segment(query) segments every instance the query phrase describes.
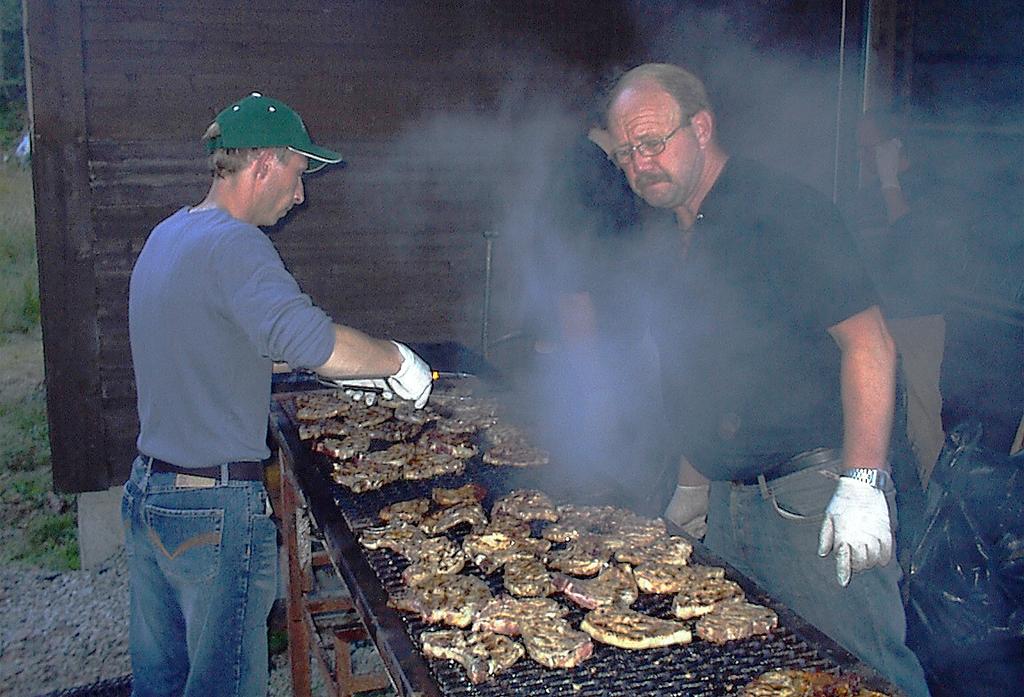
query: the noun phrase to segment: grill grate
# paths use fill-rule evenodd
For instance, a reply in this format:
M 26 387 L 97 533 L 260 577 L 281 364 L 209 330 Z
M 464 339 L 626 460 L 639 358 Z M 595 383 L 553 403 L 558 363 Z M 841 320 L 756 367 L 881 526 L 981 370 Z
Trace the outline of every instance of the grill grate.
M 739 688 L 767 670 L 786 668 L 860 673 L 865 684 L 894 696 L 899 693 L 792 613 L 777 604 L 698 544 L 693 555 L 695 563 L 726 566 L 728 576 L 743 585 L 752 601 L 767 605 L 779 612 L 780 625 L 772 634 L 718 645 L 696 639 L 690 644 L 634 652 L 594 642 L 594 655 L 575 669 L 548 669 L 525 657 L 512 667 L 481 685 L 471 685 L 462 666 L 452 661 L 422 659 L 442 695 L 590 695 L 629 694 L 637 697 L 675 695 L 707 697 L 735 695 Z M 528 485 L 518 470 L 484 464 L 478 456 L 469 461 L 464 473 L 422 481 L 398 481 L 374 491 L 356 494 L 326 478 L 330 459 L 302 444 L 294 457 L 305 458 L 319 470 L 335 506 L 351 533 L 378 524 L 377 511 L 392 502 L 428 496 L 434 487 L 456 487 L 471 482 L 484 485 L 488 491 L 485 508 L 514 487 Z M 377 584 L 390 596 L 405 587 L 400 575 L 409 562 L 399 555 L 386 550 L 359 550 L 375 578 L 356 578 L 358 583 Z M 674 619 L 671 612 L 672 595 L 642 595 L 632 608 L 657 617 Z M 421 647 L 420 634 L 443 626 L 426 624 L 413 615 L 399 612 L 400 620 L 414 647 Z M 500 572 L 487 577 L 470 562 L 464 571 L 485 579 L 495 594 L 503 589 Z M 573 609 L 568 619 L 576 628 L 586 612 L 565 601 Z M 294 407 L 287 399 L 279 402 L 293 424 Z M 455 541 L 465 536 L 465 525 L 448 534 Z M 336 563 L 346 564 L 345 557 L 339 554 Z M 378 607 L 377 612 L 395 612 Z

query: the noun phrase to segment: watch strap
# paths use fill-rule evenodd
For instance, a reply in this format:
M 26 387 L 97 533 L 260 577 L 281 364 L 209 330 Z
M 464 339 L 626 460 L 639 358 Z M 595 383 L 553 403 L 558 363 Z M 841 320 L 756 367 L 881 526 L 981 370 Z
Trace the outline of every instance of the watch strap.
M 858 480 L 882 491 L 890 491 L 893 487 L 891 477 L 888 472 L 882 470 L 871 468 L 850 468 L 843 471 L 841 475 L 843 477 Z

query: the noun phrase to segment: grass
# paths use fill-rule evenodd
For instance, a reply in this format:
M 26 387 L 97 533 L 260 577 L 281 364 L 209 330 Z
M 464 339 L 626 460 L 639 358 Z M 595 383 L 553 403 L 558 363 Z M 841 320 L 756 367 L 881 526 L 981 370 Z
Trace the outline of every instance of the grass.
M 17 471 L 24 470 L 33 470 L 50 465 L 50 456 L 45 398 L 45 391 L 39 390 L 17 401 L 8 403 L 0 403 L 0 462 L 5 470 Z
M 40 314 L 32 192 L 30 171 L 8 167 L 0 170 L 0 333 L 17 332 L 28 332 L 39 325 Z
M 14 346 L 23 346 L 39 336 L 39 298 L 31 179 L 29 171 L 10 167 L 0 167 L 0 351 L 9 354 L 0 363 L 0 385 L 14 384 L 18 386 L 0 390 L 0 563 L 19 563 L 56 571 L 79 568 L 75 497 L 53 494 L 45 390 L 22 379 L 28 361 L 38 361 L 37 353 L 27 352 L 24 359 L 13 358 Z

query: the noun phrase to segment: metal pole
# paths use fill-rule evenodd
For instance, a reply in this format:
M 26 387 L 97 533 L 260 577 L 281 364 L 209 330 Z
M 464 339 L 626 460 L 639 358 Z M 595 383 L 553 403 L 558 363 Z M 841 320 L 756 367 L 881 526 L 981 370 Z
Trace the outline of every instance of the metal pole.
M 481 352 L 485 360 L 489 357 L 489 322 L 491 298 L 493 245 L 493 240 L 499 236 L 499 232 L 489 231 L 484 231 L 483 236 L 485 240 L 485 275 L 483 307 L 481 331 Z

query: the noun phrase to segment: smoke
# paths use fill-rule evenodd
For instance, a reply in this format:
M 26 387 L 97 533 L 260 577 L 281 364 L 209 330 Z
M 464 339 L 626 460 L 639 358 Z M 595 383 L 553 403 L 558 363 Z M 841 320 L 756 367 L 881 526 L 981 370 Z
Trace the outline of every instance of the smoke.
M 374 164 L 374 180 L 362 189 L 346 183 L 346 204 L 371 216 L 382 229 L 415 233 L 394 235 L 395 287 L 403 287 L 400 268 L 429 261 L 436 264 L 446 306 L 422 308 L 436 318 L 437 338 L 478 337 L 484 311 L 481 301 L 485 284 L 490 287 L 489 346 L 466 342 L 511 374 L 526 406 L 522 413 L 556 456 L 557 464 L 541 474 L 552 493 L 605 495 L 648 512 L 660 512 L 657 487 L 671 484 L 671 463 L 665 479 L 665 455 L 652 446 L 663 436 L 663 411 L 657 359 L 641 327 L 650 313 L 637 289 L 641 284 L 631 255 L 639 245 L 636 231 L 610 236 L 592 209 L 581 213 L 577 192 L 558 190 L 568 174 L 566 155 L 587 130 L 587 99 L 602 77 L 531 45 L 525 36 L 519 49 L 491 45 L 473 50 L 515 52 L 499 57 L 480 55 L 480 64 L 511 66 L 476 103 L 452 104 L 439 94 L 435 104 L 427 103 Z M 855 124 L 837 121 L 840 21 L 835 14 L 780 12 L 776 2 L 715 3 L 636 2 L 632 7 L 630 31 L 641 40 L 639 48 L 617 66 L 624 69 L 643 62 L 672 62 L 690 68 L 705 81 L 716 109 L 719 137 L 729 152 L 763 161 L 830 195 L 833 188 L 836 137 L 850 138 Z M 955 228 L 952 261 L 985 258 L 982 271 L 965 272 L 991 280 L 1000 274 L 1002 292 L 1010 293 L 1011 274 L 993 272 L 1020 237 L 1020 212 L 999 205 L 999 221 L 985 217 L 985 235 L 1003 234 L 1003 244 L 988 240 L 967 252 L 966 241 L 977 237 L 982 216 L 974 216 L 972 232 Z M 591 343 L 566 342 L 560 332 L 559 303 L 596 288 L 600 331 Z M 1002 156 L 962 190 L 996 203 L 992 182 L 1020 169 Z M 938 169 L 926 155 L 928 143 L 910 134 L 917 169 L 963 182 L 966 170 L 948 161 Z M 941 144 L 941 151 L 956 153 L 955 163 L 970 162 L 975 143 L 955 138 L 959 146 Z M 484 232 L 493 233 L 491 277 L 485 276 L 487 249 Z M 439 261 L 437 238 L 443 237 L 450 257 Z M 417 303 L 415 283 L 409 283 L 407 302 Z M 965 202 L 958 214 L 980 209 L 977 203 Z M 437 220 L 455 221 L 450 229 L 438 227 Z M 831 27 L 831 37 L 809 21 Z M 391 199 L 381 197 L 381 188 L 395 191 Z

